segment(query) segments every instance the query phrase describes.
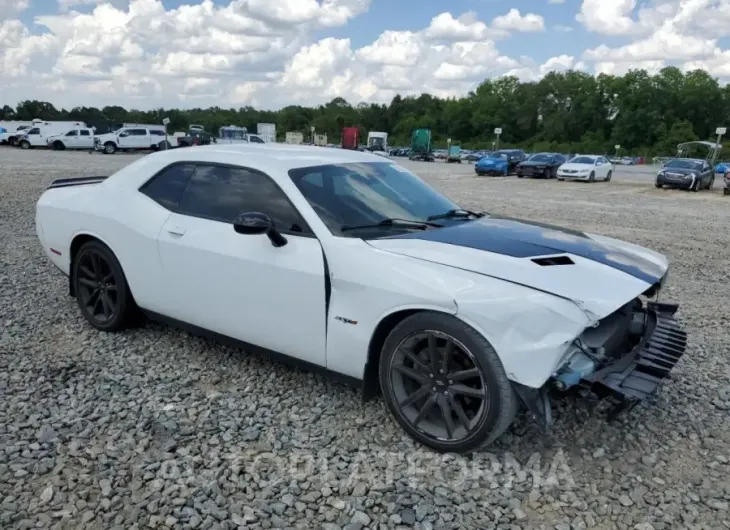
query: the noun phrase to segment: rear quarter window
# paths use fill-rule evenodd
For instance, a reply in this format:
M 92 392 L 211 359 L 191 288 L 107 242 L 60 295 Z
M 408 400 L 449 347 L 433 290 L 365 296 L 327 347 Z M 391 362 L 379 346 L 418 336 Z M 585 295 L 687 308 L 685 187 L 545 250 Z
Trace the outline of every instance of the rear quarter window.
M 165 208 L 172 211 L 177 209 L 184 191 L 195 169 L 195 165 L 188 163 L 178 163 L 167 167 L 159 172 L 142 186 L 139 191 Z

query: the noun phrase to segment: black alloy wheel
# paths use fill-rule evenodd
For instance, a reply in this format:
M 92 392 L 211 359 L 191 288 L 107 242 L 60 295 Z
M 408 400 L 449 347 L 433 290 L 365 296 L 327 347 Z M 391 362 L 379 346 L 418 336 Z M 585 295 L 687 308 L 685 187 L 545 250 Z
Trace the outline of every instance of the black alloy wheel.
M 474 330 L 454 317 L 425 312 L 411 316 L 396 327 L 386 341 L 381 358 L 380 375 L 384 395 L 389 408 L 404 430 L 420 443 L 440 451 L 467 453 L 490 443 L 503 433 L 515 417 L 516 403 L 511 385 L 506 376 L 496 353 L 486 340 Z
M 136 308 L 120 265 L 110 249 L 98 241 L 89 241 L 83 245 L 75 256 L 72 275 L 77 302 L 83 315 L 92 326 L 101 331 L 116 331 L 126 328 L 130 324 Z

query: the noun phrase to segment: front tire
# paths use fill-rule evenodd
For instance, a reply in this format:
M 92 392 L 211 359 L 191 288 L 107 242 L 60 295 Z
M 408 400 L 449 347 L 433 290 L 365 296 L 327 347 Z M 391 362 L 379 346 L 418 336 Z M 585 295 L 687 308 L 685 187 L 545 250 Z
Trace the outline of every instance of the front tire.
M 605 181 L 610 183 L 612 175 L 612 171 L 609 171 L 607 174 Z
M 31 146 L 29 142 L 26 140 L 24 140 L 20 142 L 19 145 L 21 149 L 29 149 Z
M 517 409 L 517 399 L 499 358 L 490 343 L 475 330 L 453 316 L 424 310 L 408 317 L 393 329 L 386 340 L 381 353 L 379 371 L 380 382 L 386 404 L 390 412 L 405 431 L 418 442 L 440 452 L 469 453 L 494 442 L 512 423 Z
M 589 176 L 589 182 L 591 183 L 595 182 L 595 172 L 591 172 Z
M 116 145 L 112 142 L 107 142 L 104 146 L 104 151 L 103 149 L 104 154 L 113 154 L 115 153 L 117 149 Z
M 58 140 L 54 142 L 53 145 L 54 150 L 64 150 L 65 148 L 65 144 L 61 141 Z
M 83 244 L 74 257 L 72 272 L 72 281 L 78 304 L 84 318 L 97 330 L 109 332 L 120 331 L 130 326 L 133 322 L 137 309 L 121 266 L 112 251 L 100 241 L 93 240 Z

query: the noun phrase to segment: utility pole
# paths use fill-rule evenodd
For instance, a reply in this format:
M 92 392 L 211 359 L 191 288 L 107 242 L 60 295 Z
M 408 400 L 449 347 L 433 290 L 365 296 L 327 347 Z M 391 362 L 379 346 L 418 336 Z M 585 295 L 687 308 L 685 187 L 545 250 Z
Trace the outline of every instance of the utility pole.
M 716 129 L 717 139 L 717 147 L 713 151 L 711 163 L 714 172 L 714 168 L 717 161 L 717 158 L 721 150 L 721 142 L 722 136 L 726 134 L 727 130 L 726 127 L 719 127 Z
M 494 146 L 495 144 L 495 150 L 498 150 L 499 146 L 499 142 L 500 136 L 502 132 L 502 128 L 495 128 L 494 130 L 495 138 L 496 136 L 495 141 Z

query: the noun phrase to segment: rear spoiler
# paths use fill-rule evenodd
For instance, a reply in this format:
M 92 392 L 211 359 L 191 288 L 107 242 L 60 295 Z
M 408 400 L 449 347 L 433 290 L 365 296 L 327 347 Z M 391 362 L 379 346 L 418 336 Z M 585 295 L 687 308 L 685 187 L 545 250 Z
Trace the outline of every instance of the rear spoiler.
M 71 178 L 59 179 L 52 181 L 47 189 L 51 189 L 65 187 L 77 186 L 82 185 L 97 184 L 102 182 L 109 177 L 107 176 L 94 176 L 90 177 L 75 177 Z

